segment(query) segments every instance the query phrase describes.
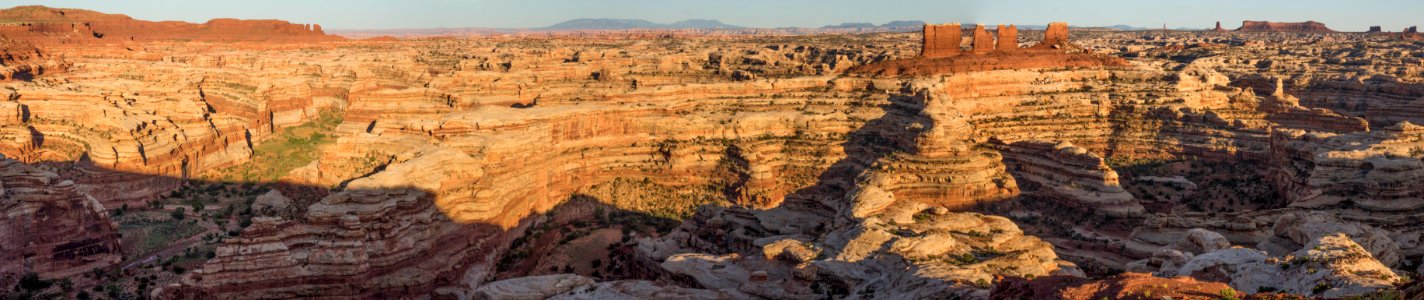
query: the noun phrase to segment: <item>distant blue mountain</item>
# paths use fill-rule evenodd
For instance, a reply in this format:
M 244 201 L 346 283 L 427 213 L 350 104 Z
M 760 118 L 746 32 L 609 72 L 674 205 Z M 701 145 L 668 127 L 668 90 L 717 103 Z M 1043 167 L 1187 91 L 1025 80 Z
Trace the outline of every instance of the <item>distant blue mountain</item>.
M 858 22 L 849 22 L 836 25 L 829 25 L 821 27 L 821 29 L 912 29 L 920 29 L 926 22 L 915 20 L 909 21 L 893 21 L 880 25 L 876 25 L 872 23 Z
M 885 28 L 898 28 L 917 27 L 921 27 L 927 23 L 922 21 L 916 20 L 911 20 L 909 21 L 892 21 L 881 25 L 880 27 Z
M 669 26 L 676 28 L 695 29 L 733 29 L 744 28 L 742 27 L 723 23 L 717 20 L 705 19 L 690 19 L 669 24 Z
M 716 20 L 700 19 L 685 20 L 669 24 L 661 24 L 639 19 L 617 19 L 595 18 L 581 18 L 558 23 L 542 29 L 561 30 L 611 30 L 634 29 L 730 29 L 743 28 L 739 26 L 729 25 Z
M 822 29 L 855 29 L 874 28 L 878 27 L 872 23 L 856 23 L 848 22 L 837 25 L 827 25 L 822 27 Z

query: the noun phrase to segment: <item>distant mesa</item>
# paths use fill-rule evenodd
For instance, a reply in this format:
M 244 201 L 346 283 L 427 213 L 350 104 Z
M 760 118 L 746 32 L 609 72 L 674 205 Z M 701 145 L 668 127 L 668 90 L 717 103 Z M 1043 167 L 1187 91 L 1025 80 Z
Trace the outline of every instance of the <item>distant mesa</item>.
M 664 24 L 638 19 L 580 18 L 559 23 L 541 29 L 554 30 L 615 30 L 638 29 L 739 29 L 744 27 L 726 24 L 716 20 L 702 19 L 691 19 L 668 24 Z
M 147 40 L 239 41 L 298 41 L 303 42 L 340 40 L 344 38 L 325 34 L 319 24 L 298 24 L 277 20 L 256 20 L 214 19 L 202 24 L 173 21 L 158 22 L 137 20 L 123 14 L 110 14 L 78 9 L 52 8 L 41 6 L 21 6 L 0 10 L 0 34 L 8 38 L 39 43 L 96 43 Z
M 1212 31 L 1217 32 L 1226 32 L 1227 30 L 1223 28 L 1220 21 L 1217 21 L 1215 27 Z
M 1330 33 L 1337 32 L 1326 27 L 1325 24 L 1313 21 L 1299 22 L 1278 22 L 1256 21 L 1243 21 L 1241 27 L 1235 30 L 1239 32 L 1284 32 L 1307 33 Z
M 1379 33 L 1383 32 L 1381 26 L 1370 26 L 1369 31 L 1368 29 L 1367 33 Z

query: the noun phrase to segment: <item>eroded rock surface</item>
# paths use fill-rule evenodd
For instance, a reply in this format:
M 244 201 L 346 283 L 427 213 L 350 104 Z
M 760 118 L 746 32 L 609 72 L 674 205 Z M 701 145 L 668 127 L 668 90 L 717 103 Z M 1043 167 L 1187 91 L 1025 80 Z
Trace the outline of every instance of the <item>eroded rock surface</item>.
M 0 269 L 0 273 L 9 274 L 35 273 L 45 279 L 66 278 L 119 263 L 121 251 L 117 228 L 101 204 L 92 197 L 78 191 L 74 182 L 51 172 L 25 165 L 14 160 L 0 157 L 0 241 Z

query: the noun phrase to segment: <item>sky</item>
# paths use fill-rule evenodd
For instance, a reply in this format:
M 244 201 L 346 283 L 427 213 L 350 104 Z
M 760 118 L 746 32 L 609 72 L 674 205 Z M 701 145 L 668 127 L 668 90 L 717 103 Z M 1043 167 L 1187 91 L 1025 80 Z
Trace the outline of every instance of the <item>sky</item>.
M 200 23 L 214 18 L 279 19 L 299 23 L 317 23 L 328 29 L 381 29 L 482 27 L 487 28 L 526 28 L 541 27 L 576 18 L 628 18 L 667 23 L 688 19 L 716 19 L 728 24 L 752 27 L 815 27 L 846 22 L 867 22 L 879 24 L 896 20 L 920 20 L 932 23 L 960 22 L 965 23 L 1042 25 L 1054 21 L 1065 21 L 1075 26 L 1106 26 L 1122 24 L 1150 28 L 1211 28 L 1218 20 L 1228 29 L 1239 27 L 1242 20 L 1296 21 L 1314 20 L 1340 31 L 1363 31 L 1372 25 L 1381 25 L 1387 31 L 1398 31 L 1407 26 L 1424 25 L 1424 0 L 1342 1 L 1338 0 L 1250 1 L 1206 0 L 1172 1 L 1142 0 L 1125 1 L 1115 0 L 1086 1 L 1062 0 L 979 1 L 927 0 L 410 0 L 87 0 L 3 0 L 0 7 L 37 4 L 53 7 L 89 9 L 109 13 L 122 13 L 138 19 L 159 21 L 172 20 Z

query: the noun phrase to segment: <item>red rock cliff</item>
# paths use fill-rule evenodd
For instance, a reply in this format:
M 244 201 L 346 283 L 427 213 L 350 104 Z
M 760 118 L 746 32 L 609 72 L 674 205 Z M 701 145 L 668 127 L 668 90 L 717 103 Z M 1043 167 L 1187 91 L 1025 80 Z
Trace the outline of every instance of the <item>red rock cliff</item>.
M 251 41 L 276 41 L 303 42 L 341 40 L 342 38 L 325 34 L 318 25 L 296 24 L 278 20 L 255 20 L 215 19 L 202 24 L 173 21 L 156 22 L 139 20 L 120 14 L 108 14 L 87 10 L 52 8 L 41 6 L 21 6 L 0 11 L 0 24 L 0 34 L 14 39 L 45 43 L 96 43 L 143 40 Z

